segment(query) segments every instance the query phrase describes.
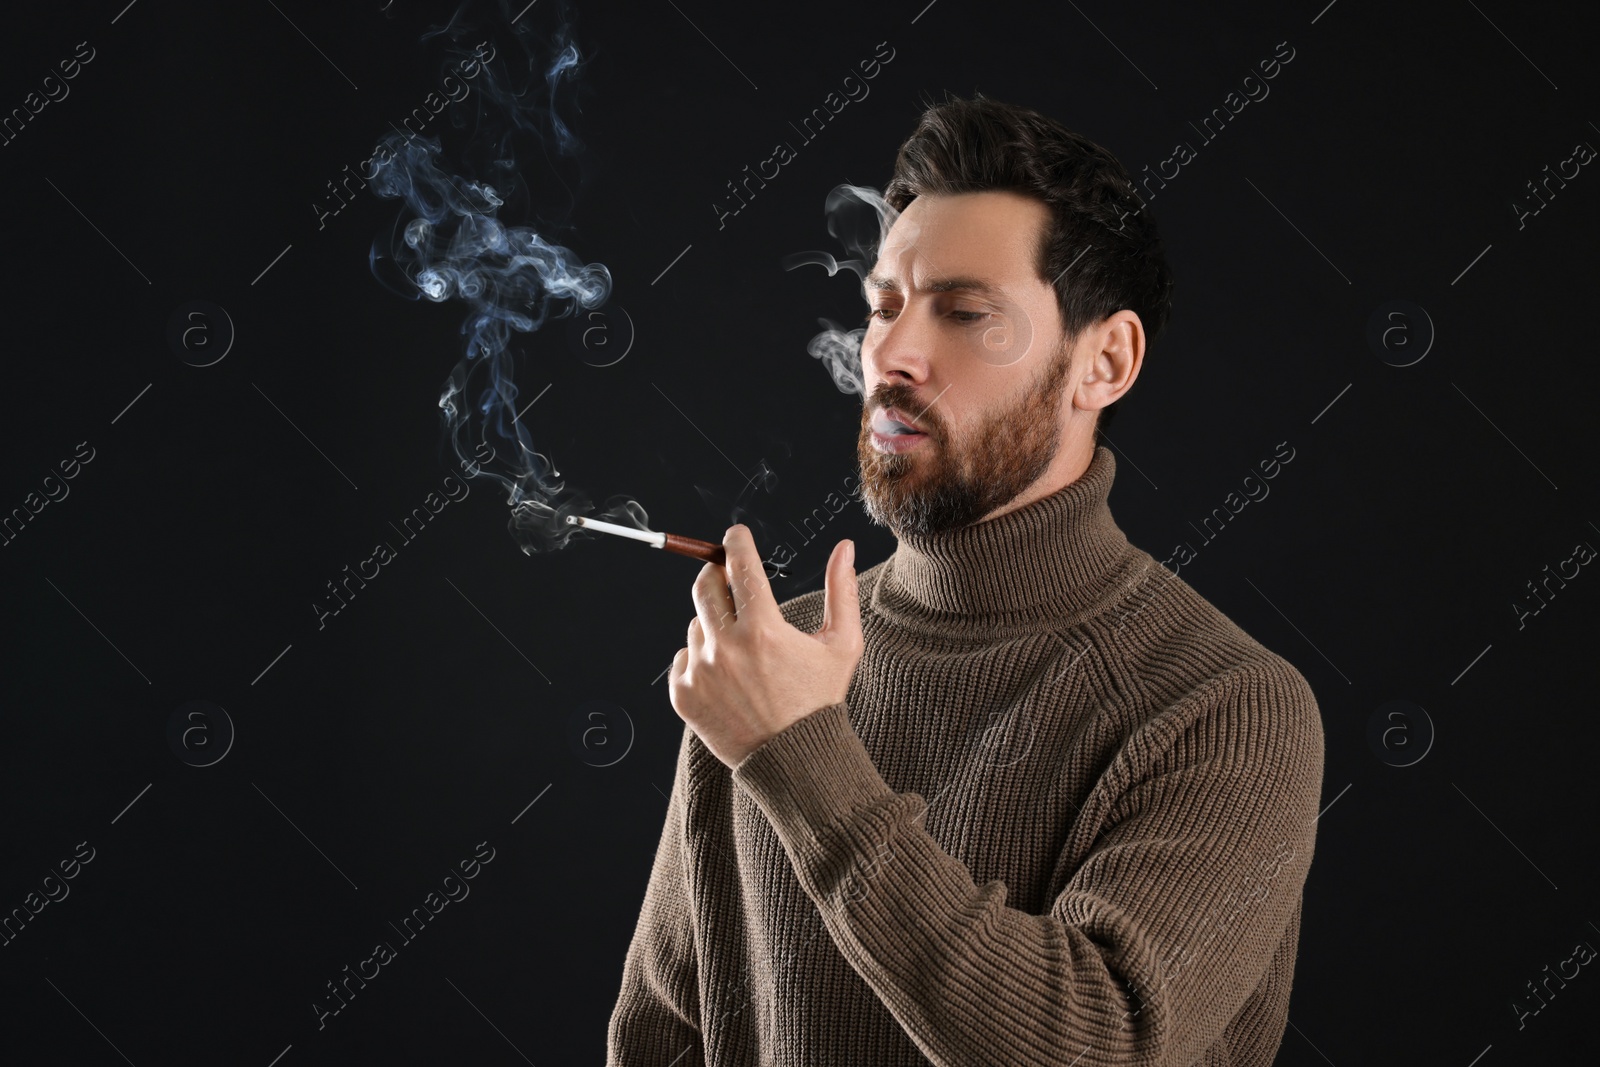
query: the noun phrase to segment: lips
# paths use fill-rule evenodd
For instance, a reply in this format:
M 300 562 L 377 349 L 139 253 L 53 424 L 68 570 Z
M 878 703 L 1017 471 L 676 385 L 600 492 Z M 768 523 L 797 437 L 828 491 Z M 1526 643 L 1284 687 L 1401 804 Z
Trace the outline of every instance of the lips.
M 877 408 L 871 419 L 871 427 L 875 432 L 887 436 L 914 434 L 922 434 L 926 432 L 919 429 L 911 418 L 895 408 Z

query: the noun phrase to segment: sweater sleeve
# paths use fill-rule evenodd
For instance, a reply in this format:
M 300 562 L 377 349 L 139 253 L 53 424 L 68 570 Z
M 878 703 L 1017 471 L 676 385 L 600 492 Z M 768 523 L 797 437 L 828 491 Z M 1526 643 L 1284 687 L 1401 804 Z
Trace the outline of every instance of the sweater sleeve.
M 688 759 L 689 727 L 685 726 L 660 842 L 654 858 L 639 919 L 624 962 L 621 990 L 608 1025 L 606 1067 L 704 1067 L 698 987 L 698 960 L 685 871 L 684 813 L 688 794 Z
M 1322 773 L 1323 734 L 1314 696 L 1301 675 L 1288 665 L 1239 670 L 1215 679 L 1135 732 L 1108 768 L 1077 822 L 1100 831 L 1045 915 L 1007 907 L 1004 882 L 976 885 L 967 867 L 944 850 L 920 823 L 928 805 L 920 794 L 897 794 L 883 780 L 849 721 L 846 704 L 833 704 L 797 722 L 749 754 L 732 772 L 767 816 L 837 947 L 926 1057 L 939 1067 L 976 1064 L 1179 1067 L 1200 1061 L 1263 978 L 1300 897 L 1311 856 Z

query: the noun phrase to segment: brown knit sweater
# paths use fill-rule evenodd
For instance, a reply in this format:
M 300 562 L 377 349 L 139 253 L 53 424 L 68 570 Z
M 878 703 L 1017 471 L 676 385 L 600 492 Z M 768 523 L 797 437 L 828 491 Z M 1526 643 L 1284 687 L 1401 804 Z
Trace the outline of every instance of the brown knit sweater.
M 1056 493 L 993 520 L 931 537 L 904 537 L 890 558 L 858 575 L 865 649 L 845 702 L 822 708 L 770 739 L 730 771 L 685 727 L 664 827 L 608 1031 L 608 1064 L 635 1067 L 867 1067 L 999 1065 L 1267 1067 L 1285 1031 L 1305 880 L 1315 840 L 1325 741 L 1314 695 L 1300 672 L 1239 629 L 1174 573 L 1128 542 L 1107 508 L 1115 458 L 1099 446 L 1085 475 Z M 810 633 L 821 625 L 821 590 L 783 603 L 787 620 Z

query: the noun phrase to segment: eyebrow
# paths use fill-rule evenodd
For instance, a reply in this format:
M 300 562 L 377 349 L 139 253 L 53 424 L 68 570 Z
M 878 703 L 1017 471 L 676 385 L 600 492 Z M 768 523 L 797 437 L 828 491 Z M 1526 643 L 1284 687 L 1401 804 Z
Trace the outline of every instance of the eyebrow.
M 967 291 L 987 295 L 997 295 L 1000 291 L 999 287 L 975 277 L 957 276 L 945 278 L 931 279 L 922 287 L 925 291 L 934 292 Z M 898 294 L 902 291 L 899 281 L 892 277 L 870 272 L 863 281 L 863 289 L 889 292 Z

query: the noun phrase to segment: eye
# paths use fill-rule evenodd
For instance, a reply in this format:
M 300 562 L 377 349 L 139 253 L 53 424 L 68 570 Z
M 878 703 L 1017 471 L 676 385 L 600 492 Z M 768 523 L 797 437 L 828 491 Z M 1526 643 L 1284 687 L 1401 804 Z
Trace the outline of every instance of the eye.
M 957 310 L 953 310 L 948 313 L 959 322 L 968 324 L 975 323 L 988 317 L 990 313 Z M 880 321 L 890 321 L 889 316 L 897 313 L 897 309 L 889 308 L 871 309 L 863 320 L 863 325 L 868 325 L 875 320 Z

